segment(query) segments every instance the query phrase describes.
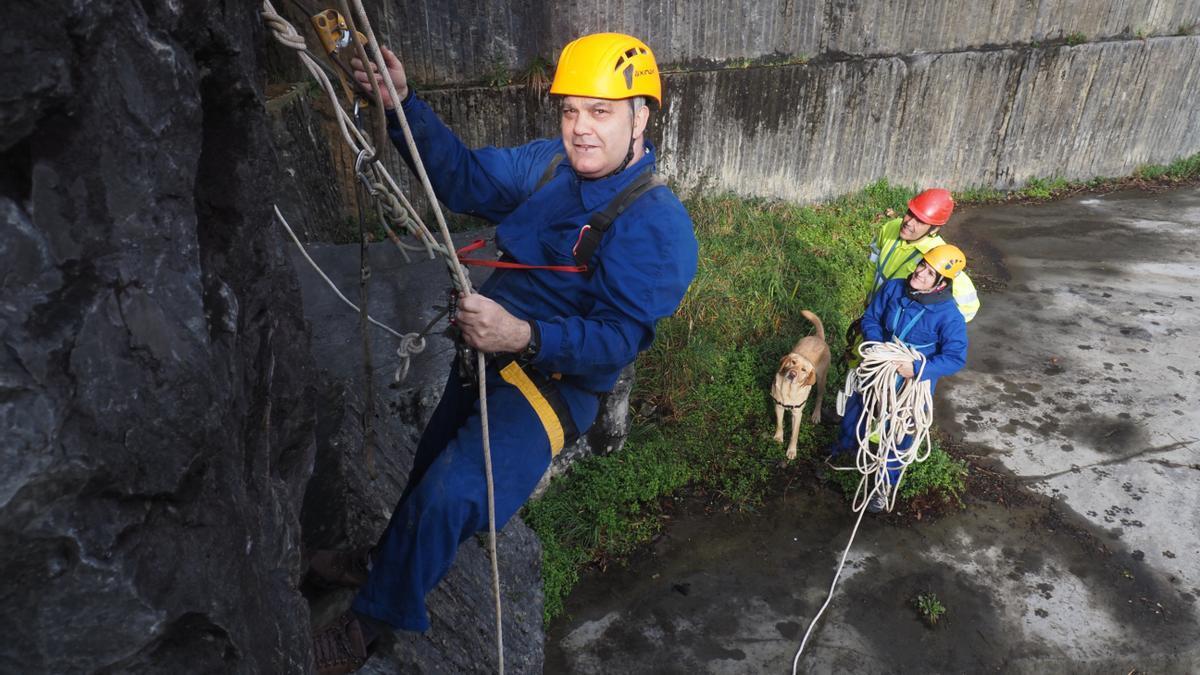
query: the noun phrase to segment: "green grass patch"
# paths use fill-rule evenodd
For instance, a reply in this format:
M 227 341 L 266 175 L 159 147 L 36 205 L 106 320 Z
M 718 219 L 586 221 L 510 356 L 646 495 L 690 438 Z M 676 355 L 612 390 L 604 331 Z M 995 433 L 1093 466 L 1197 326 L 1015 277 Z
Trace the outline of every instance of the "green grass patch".
M 1148 180 L 1163 180 L 1175 182 L 1194 179 L 1200 177 L 1200 152 L 1189 157 L 1182 158 L 1168 165 L 1145 165 L 1138 168 L 1135 172 L 1136 177 Z
M 970 204 L 981 204 L 1001 202 L 1007 199 L 1009 194 L 1008 192 L 988 187 L 973 187 L 962 190 L 953 192 L 953 197 L 957 205 Z
M 1059 198 L 1083 190 L 1106 190 L 1137 186 L 1135 181 L 1148 181 L 1167 185 L 1200 179 L 1200 152 L 1165 165 L 1152 164 L 1139 167 L 1129 177 L 1097 177 L 1084 181 L 1070 181 L 1060 177 L 1031 177 L 1022 188 L 1009 191 L 986 187 L 971 187 L 954 192 L 954 199 L 958 205 L 996 203 L 1015 200 L 1028 201 L 1041 201 Z
M 1029 179 L 1024 187 L 1016 191 L 1016 196 L 1029 199 L 1049 199 L 1072 188 L 1073 184 L 1061 177 L 1043 178 L 1034 177 Z
M 942 616 L 946 612 L 946 608 L 932 591 L 918 595 L 914 600 L 914 605 L 922 619 L 931 627 L 935 627 Z

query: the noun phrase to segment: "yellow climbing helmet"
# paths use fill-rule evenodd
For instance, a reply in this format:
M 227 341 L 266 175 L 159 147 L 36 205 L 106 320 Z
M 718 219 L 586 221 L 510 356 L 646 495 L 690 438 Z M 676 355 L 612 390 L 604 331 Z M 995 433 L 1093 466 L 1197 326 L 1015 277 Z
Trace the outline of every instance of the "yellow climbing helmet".
M 962 250 L 953 245 L 945 244 L 935 247 L 924 253 L 923 259 L 940 275 L 953 280 L 966 266 L 966 257 Z
M 661 81 L 654 55 L 646 44 L 634 37 L 618 33 L 596 33 L 581 37 L 567 44 L 560 55 L 550 93 L 557 95 L 610 99 L 624 99 L 641 96 L 653 99 L 661 107 Z

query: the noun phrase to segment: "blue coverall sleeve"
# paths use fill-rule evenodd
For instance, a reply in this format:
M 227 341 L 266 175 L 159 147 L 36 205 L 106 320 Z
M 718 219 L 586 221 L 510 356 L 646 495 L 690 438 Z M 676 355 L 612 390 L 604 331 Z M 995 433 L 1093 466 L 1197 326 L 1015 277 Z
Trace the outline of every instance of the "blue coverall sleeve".
M 487 147 L 473 150 L 467 147 L 441 120 L 424 101 L 414 96 L 411 92 L 401 105 L 437 198 L 453 211 L 477 216 L 498 223 L 528 198 L 553 155 L 562 152 L 561 142 L 543 140 L 512 148 Z M 389 136 L 407 164 L 413 169 L 413 163 L 396 112 L 387 112 Z
M 958 371 L 965 365 L 968 345 L 966 322 L 956 307 L 954 312 L 945 312 L 946 319 L 938 324 L 938 341 L 936 353 L 928 357 L 921 380 L 927 381 L 950 375 Z
M 887 306 L 895 295 L 897 280 L 886 281 L 880 292 L 875 294 L 862 318 L 861 325 L 864 341 L 885 341 L 883 326 L 883 315 Z
M 697 269 L 698 247 L 691 221 L 683 207 L 668 189 L 659 188 L 646 193 L 615 223 L 600 250 L 593 283 L 594 306 L 583 316 L 558 317 L 538 322 L 542 340 L 540 351 L 532 363 L 546 370 L 568 374 L 586 374 L 601 369 L 619 368 L 633 361 L 638 352 L 649 347 L 654 339 L 657 320 L 672 315 L 680 303 Z

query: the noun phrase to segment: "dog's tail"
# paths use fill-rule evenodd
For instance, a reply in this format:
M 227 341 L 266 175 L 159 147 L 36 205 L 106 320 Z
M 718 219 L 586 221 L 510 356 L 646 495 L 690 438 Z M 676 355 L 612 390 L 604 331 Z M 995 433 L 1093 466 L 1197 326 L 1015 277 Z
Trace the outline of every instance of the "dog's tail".
M 825 340 L 825 334 L 822 321 L 819 317 L 809 310 L 801 310 L 801 314 L 815 326 L 816 330 L 816 335 L 823 343 Z

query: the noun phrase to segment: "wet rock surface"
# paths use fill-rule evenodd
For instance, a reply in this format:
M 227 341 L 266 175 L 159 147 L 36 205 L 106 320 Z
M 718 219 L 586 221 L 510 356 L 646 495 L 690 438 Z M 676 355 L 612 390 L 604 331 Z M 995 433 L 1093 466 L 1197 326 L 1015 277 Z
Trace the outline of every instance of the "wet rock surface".
M 276 170 L 259 88 L 259 21 L 251 4 L 146 2 L 7 3 L 4 70 L 7 86 L 0 108 L 0 423 L 0 580 L 0 672 L 303 672 L 309 663 L 308 608 L 298 590 L 300 505 L 314 456 L 312 365 L 295 282 L 278 232 L 266 226 Z
M 1193 487 L 1200 465 L 1200 417 L 1188 402 L 1196 395 L 1198 362 L 1189 337 L 1200 329 L 1200 310 L 1194 305 L 1200 226 L 1200 188 L 1166 192 L 1079 196 L 1054 204 L 977 208 L 958 215 L 946 236 L 967 250 L 995 252 L 975 270 L 995 290 L 982 294 L 983 310 L 970 327 L 972 345 L 967 370 L 939 385 L 937 417 L 955 451 L 976 463 L 965 511 L 952 510 L 930 523 L 892 517 L 863 520 L 836 592 L 799 664 L 802 672 L 1195 672 L 1200 666 L 1200 584 L 1199 497 Z M 823 602 L 854 521 L 846 502 L 827 488 L 801 482 L 755 514 L 683 515 L 629 568 L 589 576 L 566 602 L 567 616 L 550 627 L 545 669 L 556 672 L 787 672 L 809 621 Z M 932 592 L 947 609 L 935 629 L 925 626 L 913 603 L 918 594 Z

